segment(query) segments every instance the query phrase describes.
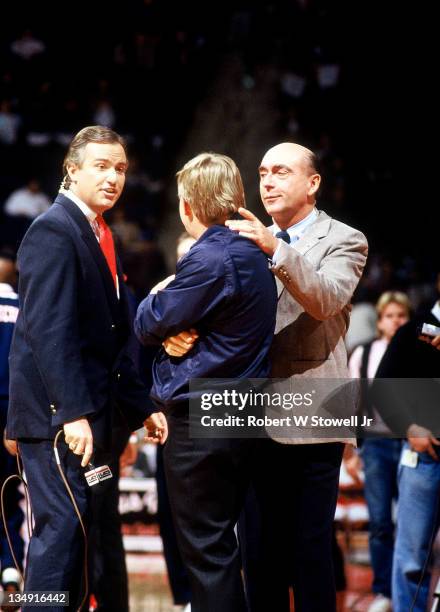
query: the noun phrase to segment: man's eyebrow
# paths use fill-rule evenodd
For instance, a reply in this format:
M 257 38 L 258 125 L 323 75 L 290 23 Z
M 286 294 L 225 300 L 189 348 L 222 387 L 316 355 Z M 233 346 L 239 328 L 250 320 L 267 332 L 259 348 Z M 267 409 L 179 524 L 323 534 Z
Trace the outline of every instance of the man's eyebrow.
M 273 171 L 276 171 L 281 169 L 285 169 L 291 171 L 292 171 L 292 168 L 285 164 L 276 164 L 271 167 L 272 172 Z M 259 168 L 259 171 L 268 169 L 268 167 L 266 166 L 261 165 Z
M 95 158 L 94 161 L 94 163 L 98 162 L 102 162 L 111 163 L 111 160 L 107 158 Z M 118 164 L 116 165 L 123 165 L 127 167 L 128 167 L 128 161 L 120 161 L 116 163 Z

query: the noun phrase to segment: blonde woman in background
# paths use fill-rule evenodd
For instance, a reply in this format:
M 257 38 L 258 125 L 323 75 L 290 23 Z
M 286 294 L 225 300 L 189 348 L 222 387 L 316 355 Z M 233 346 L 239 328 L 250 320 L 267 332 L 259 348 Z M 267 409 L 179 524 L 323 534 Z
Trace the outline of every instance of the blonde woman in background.
M 397 470 L 401 449 L 401 440 L 391 438 L 391 433 L 373 406 L 363 405 L 363 410 L 374 418 L 373 425 L 368 431 L 379 437 L 363 440 L 360 453 L 362 459 L 365 476 L 365 495 L 368 507 L 370 528 L 369 543 L 371 562 L 373 573 L 373 591 L 376 596 L 369 608 L 369 612 L 391 612 L 391 578 L 394 544 L 394 526 L 392 518 L 392 504 L 397 498 Z M 381 295 L 376 305 L 378 338 L 355 349 L 349 361 L 349 369 L 351 377 L 373 379 L 389 343 L 399 327 L 408 321 L 410 314 L 410 304 L 407 296 L 400 292 L 388 291 Z M 353 475 L 355 467 L 360 468 L 360 460 L 357 456 L 348 461 L 347 470 Z

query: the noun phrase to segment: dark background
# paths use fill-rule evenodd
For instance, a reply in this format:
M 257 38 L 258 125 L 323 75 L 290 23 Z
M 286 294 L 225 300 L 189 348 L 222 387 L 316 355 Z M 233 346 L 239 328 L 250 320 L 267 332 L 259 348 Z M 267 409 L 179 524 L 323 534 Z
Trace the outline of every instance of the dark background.
M 432 17 L 422 6 L 372 2 L 273 1 L 269 2 L 173 3 L 167 0 L 132 0 L 118 4 L 101 1 L 31 5 L 15 1 L 0 22 L 0 100 L 7 100 L 21 121 L 17 141 L 12 145 L 0 145 L 0 209 L 11 191 L 24 185 L 30 177 L 38 177 L 43 190 L 53 199 L 61 178 L 61 163 L 66 149 L 51 136 L 50 143 L 42 147 L 28 146 L 29 132 L 74 134 L 79 128 L 92 123 L 97 102 L 105 97 L 115 112 L 114 129 L 129 137 L 130 151 L 140 169 L 158 189 L 126 190 L 119 206 L 124 207 L 126 217 L 139 227 L 152 260 L 125 255 L 130 270 L 152 265 L 157 272 L 134 284 L 140 293 L 165 272 L 164 245 L 159 238 L 168 215 L 175 206 L 174 177 L 199 104 L 203 104 L 225 61 L 239 60 L 242 72 L 238 86 L 258 92 L 264 85 L 259 75 L 270 69 L 280 76 L 289 71 L 305 78 L 307 85 L 299 99 L 284 95 L 280 83 L 276 106 L 271 109 L 277 118 L 272 134 L 260 141 L 258 155 L 281 140 L 294 140 L 321 152 L 324 184 L 318 205 L 334 216 L 364 231 L 370 243 L 370 265 L 375 267 L 372 281 L 367 270 L 359 291 L 373 300 L 381 290 L 433 282 L 439 269 L 437 231 L 436 172 L 432 165 L 435 147 L 432 95 L 437 74 L 432 68 L 435 49 L 430 47 Z M 11 44 L 27 29 L 45 44 L 44 52 L 25 62 L 11 51 Z M 322 90 L 317 84 L 316 69 L 319 64 L 338 64 L 339 78 L 336 87 Z M 0 246 L 18 247 L 21 236 L 4 215 L 1 221 Z M 262 208 L 254 194 L 258 174 L 242 170 L 251 208 L 263 216 Z M 233 147 L 225 151 L 241 165 L 240 155 Z M 293 116 L 298 125 L 295 133 L 289 132 L 289 120 Z M 231 117 L 224 130 L 234 129 L 238 118 Z M 191 145 L 198 152 L 196 139 Z

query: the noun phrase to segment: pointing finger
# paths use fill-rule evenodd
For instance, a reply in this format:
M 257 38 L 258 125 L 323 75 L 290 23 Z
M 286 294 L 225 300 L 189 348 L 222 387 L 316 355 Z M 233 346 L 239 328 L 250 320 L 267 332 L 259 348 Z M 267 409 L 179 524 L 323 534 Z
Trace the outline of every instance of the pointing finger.
M 251 221 L 255 221 L 258 220 L 256 216 L 249 210 L 243 207 L 240 207 L 238 210 L 239 214 L 244 218 Z

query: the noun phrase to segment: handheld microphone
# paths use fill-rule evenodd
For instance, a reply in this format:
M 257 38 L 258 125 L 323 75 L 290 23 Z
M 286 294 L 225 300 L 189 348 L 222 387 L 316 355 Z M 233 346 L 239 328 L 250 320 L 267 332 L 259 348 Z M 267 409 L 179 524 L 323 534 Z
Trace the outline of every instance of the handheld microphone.
M 105 480 L 109 479 L 113 477 L 110 467 L 108 465 L 104 465 L 97 467 L 95 467 L 91 460 L 87 465 L 87 470 L 84 474 L 88 485 L 90 487 L 94 486 Z

